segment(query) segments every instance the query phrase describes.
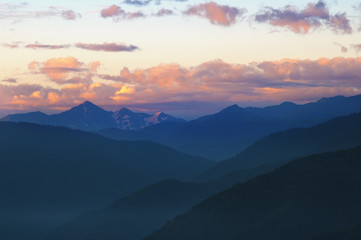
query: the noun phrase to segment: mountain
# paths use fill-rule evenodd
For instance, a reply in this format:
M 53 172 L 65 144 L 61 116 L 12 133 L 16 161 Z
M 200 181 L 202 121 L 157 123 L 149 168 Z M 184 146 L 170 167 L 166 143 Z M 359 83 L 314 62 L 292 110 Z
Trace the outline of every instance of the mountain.
M 16 122 L 22 122 L 35 123 L 43 125 L 51 125 L 52 123 L 52 121 L 48 115 L 44 113 L 38 111 L 36 112 L 32 112 L 28 113 L 20 114 L 7 115 L 7 116 L 1 119 L 1 121 Z
M 292 162 L 268 174 L 260 176 L 243 184 L 238 184 L 229 189 L 212 196 L 194 207 L 189 211 L 168 222 L 164 227 L 144 239 L 147 240 L 161 240 L 165 239 L 180 240 L 217 240 L 221 239 L 234 240 L 238 239 L 261 240 L 267 239 L 272 240 L 298 240 L 309 239 L 320 233 L 344 228 L 361 223 L 361 190 L 360 186 L 361 178 L 361 147 L 357 148 L 309 156 Z
M 0 150 L 1 154 L 0 163 L 0 236 L 5 239 L 39 239 L 41 233 L 69 220 L 83 212 L 99 208 L 121 197 L 129 194 L 148 185 L 171 177 L 181 180 L 190 179 L 212 165 L 210 161 L 196 157 L 192 157 L 158 144 L 149 142 L 121 142 L 108 139 L 98 135 L 60 127 L 43 126 L 25 123 L 18 123 L 0 122 Z
M 114 118 L 117 124 L 117 128 L 119 129 L 128 130 L 137 130 L 163 122 L 185 122 L 185 120 L 168 115 L 162 112 L 158 112 L 153 115 L 151 115 L 144 113 L 135 113 L 126 108 L 123 108 L 113 114 L 113 118 Z
M 172 121 L 177 122 L 185 122 L 185 120 L 168 115 L 162 112 L 158 112 L 153 115 L 142 113 L 136 113 L 129 110 L 130 109 L 123 108 L 115 112 L 107 111 L 86 100 L 85 102 L 64 112 L 57 114 L 49 115 L 39 112 L 26 113 L 9 115 L 0 120 L 2 121 L 19 122 L 25 122 L 39 124 L 43 125 L 60 126 L 87 131 L 98 131 L 102 129 L 115 128 L 126 130 L 138 130 L 155 124 Z
M 136 131 L 120 131 L 108 129 L 100 132 L 99 133 L 105 136 L 120 140 L 149 140 L 170 146 L 176 149 L 192 155 L 202 156 L 214 160 L 223 160 L 231 157 L 237 154 L 258 140 L 272 133 L 298 127 L 309 127 L 329 120 L 335 117 L 355 113 L 361 111 L 361 95 L 350 97 L 337 96 L 330 98 L 325 98 L 318 101 L 302 105 L 286 102 L 279 105 L 262 108 L 242 108 L 236 105 L 230 106 L 215 114 L 206 116 L 182 124 L 174 125 L 162 123 L 155 128 L 153 126 Z
M 209 181 L 214 180 L 228 173 L 230 173 L 238 169 L 247 169 L 252 168 L 266 164 L 275 163 L 280 165 L 295 158 L 311 154 L 349 148 L 361 145 L 361 112 L 359 113 L 333 119 L 325 123 L 308 128 L 298 128 L 272 134 L 258 141 L 234 157 L 217 163 L 195 180 L 200 181 Z
M 68 127 L 74 129 L 78 129 L 88 131 L 97 130 L 105 128 L 109 128 L 116 127 L 116 125 L 112 116 L 112 112 L 106 111 L 90 102 L 86 101 L 78 106 L 74 107 L 67 111 L 57 114 L 51 115 L 50 118 L 55 126 L 63 126 Z

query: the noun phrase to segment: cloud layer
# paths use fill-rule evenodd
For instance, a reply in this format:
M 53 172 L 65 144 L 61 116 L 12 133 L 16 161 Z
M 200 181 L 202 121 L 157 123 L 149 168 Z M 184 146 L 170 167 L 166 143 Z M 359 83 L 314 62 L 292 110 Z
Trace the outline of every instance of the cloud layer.
M 345 13 L 338 13 L 335 15 L 330 15 L 328 9 L 326 5 L 323 1 L 320 1 L 316 3 L 309 3 L 303 10 L 299 10 L 294 7 L 289 5 L 281 9 L 277 9 L 270 7 L 266 7 L 260 10 L 255 16 L 255 21 L 261 23 L 267 23 L 274 26 L 287 28 L 292 31 L 296 33 L 300 33 L 304 34 L 309 32 L 312 29 L 316 29 L 322 26 L 328 27 L 332 30 L 337 33 L 341 33 L 348 34 L 352 33 L 352 29 L 350 25 L 350 22 Z
M 27 108 L 31 106 L 49 106 L 50 108 L 70 106 L 86 100 L 91 100 L 98 104 L 113 105 L 178 101 L 225 101 L 229 102 L 250 101 L 272 101 L 277 102 L 286 100 L 302 102 L 339 94 L 352 95 L 361 94 L 361 58 L 322 58 L 315 60 L 309 60 L 287 59 L 279 61 L 267 61 L 258 63 L 242 64 L 229 64 L 220 60 L 210 61 L 194 67 L 186 68 L 176 64 L 166 64 L 144 69 L 139 69 L 132 71 L 124 67 L 117 76 L 98 74 L 99 62 L 83 63 L 73 57 L 65 58 L 53 58 L 41 63 L 35 62 L 28 65 L 33 74 L 43 75 L 51 81 L 59 84 L 60 88 L 48 88 L 39 85 L 9 83 L 0 84 L 0 100 L 2 107 Z M 107 84 L 98 80 L 108 80 Z

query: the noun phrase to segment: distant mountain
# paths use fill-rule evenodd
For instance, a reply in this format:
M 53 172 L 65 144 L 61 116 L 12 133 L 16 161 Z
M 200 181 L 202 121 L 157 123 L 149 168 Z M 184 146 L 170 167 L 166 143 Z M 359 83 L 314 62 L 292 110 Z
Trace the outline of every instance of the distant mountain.
M 212 162 L 201 158 L 189 156 L 159 144 L 148 142 L 120 142 L 108 139 L 98 135 L 60 127 L 43 126 L 31 124 L 2 122 L 0 126 L 0 150 L 1 154 L 0 163 L 0 235 L 2 239 L 39 239 L 41 233 L 62 223 L 83 212 L 98 208 L 145 186 L 171 177 L 181 180 L 188 180 L 211 166 Z
M 361 178 L 361 146 L 354 149 L 309 156 L 295 161 L 280 168 L 269 174 L 260 176 L 243 184 L 238 184 L 227 190 L 212 196 L 194 207 L 189 211 L 168 222 L 164 227 L 144 239 L 147 240 L 217 240 L 221 239 L 234 240 L 238 239 L 259 240 L 267 239 L 272 240 L 299 240 L 310 239 L 319 233 L 332 231 L 361 223 L 361 190 L 360 186 Z
M 5 117 L 0 121 L 21 122 L 25 122 L 39 124 L 43 125 L 60 126 L 68 127 L 74 129 L 78 129 L 86 131 L 97 131 L 102 129 L 115 128 L 126 130 L 137 130 L 160 123 L 172 121 L 177 122 L 185 122 L 185 120 L 168 115 L 162 112 L 158 112 L 153 115 L 142 113 L 136 113 L 129 110 L 130 109 L 123 108 L 115 112 L 107 111 L 99 107 L 88 101 L 86 101 L 78 106 L 74 107 L 67 111 L 58 114 L 48 115 L 40 112 L 36 112 L 20 114 L 13 114 Z
M 153 115 L 151 115 L 144 113 L 135 113 L 126 108 L 123 108 L 118 111 L 114 113 L 113 114 L 113 118 L 115 119 L 117 126 L 118 129 L 129 130 L 137 130 L 150 126 L 160 123 L 167 122 L 185 122 L 185 120 L 168 115 L 162 112 L 158 112 Z
M 288 102 L 283 103 L 279 105 L 262 108 L 242 108 L 236 105 L 233 105 L 215 114 L 206 116 L 181 124 L 173 124 L 165 123 L 143 129 L 139 131 L 121 131 L 108 129 L 98 132 L 105 136 L 120 140 L 150 140 L 170 146 L 176 149 L 192 155 L 202 156 L 214 160 L 223 160 L 231 157 L 237 154 L 258 140 L 272 133 L 298 127 L 309 127 L 326 121 L 338 116 L 342 116 L 361 111 L 361 95 L 356 96 L 350 97 L 337 96 L 330 98 L 324 98 L 316 102 L 300 105 Z
M 295 158 L 311 154 L 355 147 L 361 145 L 361 112 L 359 113 L 333 119 L 325 123 L 309 128 L 298 128 L 272 134 L 258 141 L 234 157 L 220 162 L 214 165 L 199 177 L 196 179 L 199 181 L 209 181 L 214 180 L 238 169 L 247 169 L 252 168 L 266 164 L 275 163 L 280 165 Z

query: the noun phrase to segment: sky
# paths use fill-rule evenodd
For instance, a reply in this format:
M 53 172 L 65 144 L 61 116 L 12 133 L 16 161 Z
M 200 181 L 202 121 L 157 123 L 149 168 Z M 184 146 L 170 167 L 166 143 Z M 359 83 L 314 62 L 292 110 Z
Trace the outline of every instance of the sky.
M 194 117 L 234 103 L 244 106 L 264 106 L 289 101 L 304 103 L 327 97 L 338 95 L 350 96 L 361 94 L 361 2 L 352 0 L 298 1 L 285 0 L 271 1 L 256 0 L 252 1 L 236 0 L 217 1 L 185 0 L 137 0 L 103 1 L 87 0 L 69 1 L 34 0 L 30 1 L 0 1 L 0 116 L 12 112 L 39 110 L 49 113 L 65 110 L 88 100 L 107 109 L 116 109 L 126 105 L 141 111 L 166 111 L 179 116 Z

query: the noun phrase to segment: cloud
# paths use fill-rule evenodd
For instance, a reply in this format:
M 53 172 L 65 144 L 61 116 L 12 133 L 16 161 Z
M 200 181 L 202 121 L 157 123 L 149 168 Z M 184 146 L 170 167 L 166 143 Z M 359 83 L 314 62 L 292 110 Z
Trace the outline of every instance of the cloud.
M 114 43 L 108 43 L 106 42 L 102 44 L 96 44 L 78 43 L 74 44 L 73 47 L 79 48 L 87 50 L 97 51 L 116 52 L 131 52 L 139 49 L 137 46 Z M 21 47 L 29 48 L 34 50 L 41 49 L 53 50 L 60 49 L 64 49 L 72 47 L 73 46 L 69 44 L 52 45 L 50 44 L 42 44 L 35 42 L 37 43 L 31 44 L 26 44 L 26 45 L 18 43 L 4 44 L 1 46 L 13 49 Z
M 108 80 L 116 82 L 120 82 L 129 83 L 129 80 L 122 77 L 123 76 L 118 75 L 114 75 L 102 74 L 98 74 L 97 77 L 100 78 L 104 80 Z
M 235 24 L 237 18 L 242 16 L 246 13 L 246 9 L 240 9 L 233 7 L 232 7 L 225 5 L 219 5 L 215 2 L 211 2 L 205 3 L 189 7 L 189 9 L 183 13 L 186 15 L 193 15 L 201 17 L 206 18 L 213 24 L 225 26 L 229 26 Z
M 348 52 L 348 48 L 339 43 L 335 42 L 334 44 L 340 47 L 341 51 L 341 52 L 346 53 Z
M 55 16 L 60 17 L 66 20 L 74 20 L 80 17 L 81 17 L 81 15 L 69 9 L 63 9 L 51 6 L 42 10 L 35 10 L 37 11 L 27 9 L 28 5 L 25 1 L 24 3 L 16 4 L 8 4 L 4 3 L 0 4 L 0 19 L 17 19 L 22 20 L 28 18 L 40 18 L 53 17 Z
M 312 29 L 316 29 L 322 26 L 326 26 L 330 28 L 337 33 L 349 34 L 353 32 L 349 21 L 345 13 L 339 13 L 333 16 L 329 14 L 329 11 L 326 5 L 323 1 L 319 1 L 316 3 L 309 3 L 306 8 L 301 11 L 292 6 L 288 5 L 282 9 L 275 9 L 271 7 L 265 7 L 258 12 L 255 16 L 255 21 L 261 23 L 267 23 L 274 26 L 287 28 L 295 33 L 304 34 L 308 33 Z
M 141 12 L 140 11 L 136 12 L 127 12 L 124 10 L 119 6 L 114 4 L 105 9 L 101 10 L 101 17 L 106 18 L 113 18 L 114 21 L 118 21 L 126 19 L 131 19 L 145 17 L 145 15 Z
M 21 43 L 3 43 L 5 44 L 1 44 L 1 46 L 6 47 L 12 49 L 14 49 L 19 48 L 20 44 Z
M 17 83 L 17 80 L 14 78 L 6 78 L 8 79 L 3 79 L 2 82 L 13 83 Z
M 355 44 L 351 45 L 351 49 L 352 47 L 356 52 L 357 53 L 361 51 L 361 44 Z
M 130 52 L 140 49 L 136 46 L 132 45 L 128 45 L 113 43 L 108 43 L 106 42 L 102 44 L 94 44 L 78 43 L 74 45 L 78 48 L 89 50 L 98 51 L 116 52 L 127 51 L 125 52 Z
M 62 12 L 62 17 L 65 19 L 70 20 L 74 20 L 80 17 L 81 17 L 81 15 L 77 13 L 72 10 L 65 10 L 63 11 Z
M 63 45 L 53 45 L 43 44 L 36 43 L 32 44 L 28 44 L 24 47 L 26 48 L 37 49 L 58 49 L 69 48 L 70 46 L 69 44 Z
M 124 3 L 126 4 L 140 6 L 144 6 L 149 5 L 149 3 L 153 0 L 125 0 Z
M 44 74 L 49 79 L 60 84 L 56 88 L 44 87 L 39 85 L 9 84 L 0 85 L 0 107 L 29 108 L 33 106 L 47 106 L 53 108 L 62 108 L 80 103 L 87 99 L 101 105 L 140 104 L 162 102 L 204 101 L 209 102 L 234 102 L 247 101 L 266 102 L 293 101 L 304 102 L 335 95 L 352 95 L 361 94 L 361 58 L 322 58 L 315 60 L 285 59 L 280 61 L 268 61 L 246 64 L 231 64 L 218 60 L 211 61 L 192 67 L 183 67 L 178 64 L 164 64 L 148 68 L 131 70 L 124 67 L 117 76 L 97 74 L 99 63 L 85 64 L 72 57 L 50 59 L 46 62 L 29 64 L 29 68 L 36 74 Z M 96 82 L 97 78 L 109 80 L 109 83 Z
M 160 17 L 170 15 L 174 15 L 174 12 L 172 10 L 163 8 L 161 9 L 154 15 Z
M 58 84 L 65 84 L 86 82 L 90 82 L 97 69 L 99 66 L 98 62 L 91 63 L 88 65 L 86 65 L 75 58 L 70 56 L 69 57 L 57 58 L 52 58 L 42 63 L 36 62 L 37 61 L 31 62 L 28 66 L 29 70 L 33 73 L 38 74 L 43 74 L 47 76 L 50 80 Z

